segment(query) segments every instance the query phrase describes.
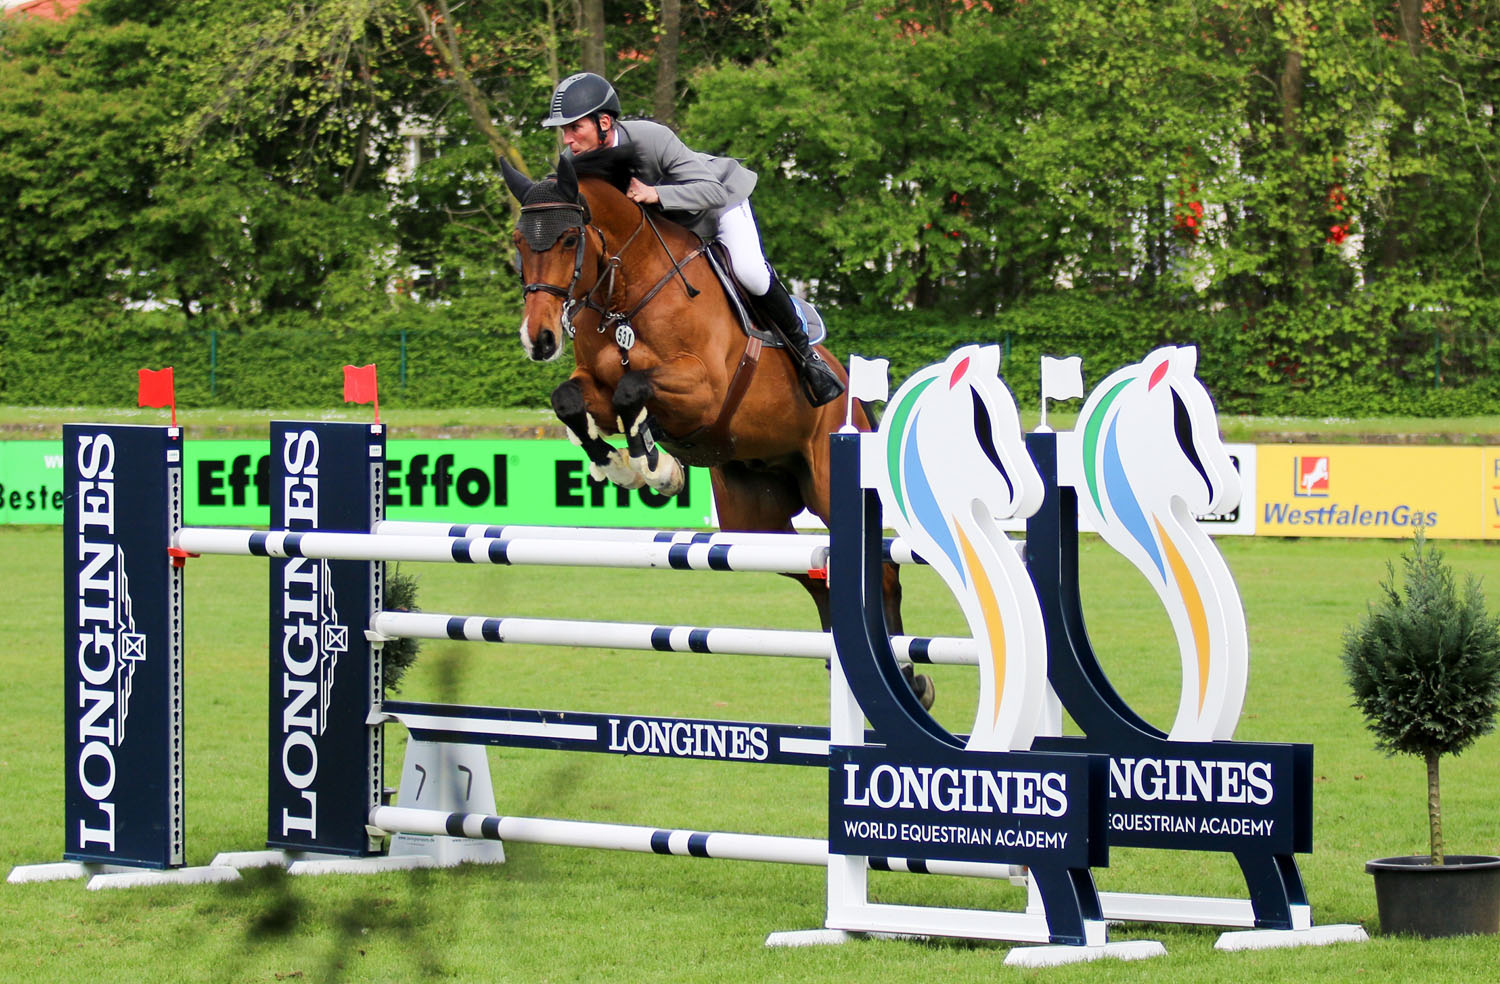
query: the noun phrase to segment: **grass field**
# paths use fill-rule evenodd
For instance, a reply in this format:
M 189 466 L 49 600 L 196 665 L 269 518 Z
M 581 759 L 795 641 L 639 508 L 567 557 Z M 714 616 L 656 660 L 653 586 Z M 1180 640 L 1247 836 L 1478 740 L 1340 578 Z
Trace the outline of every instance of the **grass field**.
M 1491 980 L 1500 947 L 1495 937 L 1428 942 L 1379 937 L 1366 859 L 1426 848 L 1422 764 L 1376 754 L 1347 698 L 1337 654 L 1342 628 L 1359 615 L 1400 545 L 1388 541 L 1229 539 L 1220 541 L 1244 595 L 1251 638 L 1252 680 L 1238 738 L 1316 743 L 1316 852 L 1300 860 L 1318 922 L 1358 922 L 1377 934 L 1369 945 L 1229 954 L 1214 952 L 1215 929 L 1144 925 L 1116 926 L 1112 937 L 1160 939 L 1170 956 L 1137 964 L 1104 962 L 1033 973 L 1003 968 L 1005 945 L 866 941 L 835 949 L 766 950 L 766 933 L 821 925 L 823 870 L 510 844 L 506 866 L 395 875 L 290 879 L 275 872 L 251 873 L 241 884 L 91 893 L 75 882 L 3 887 L 0 899 L 0 980 L 325 981 L 968 981 L 1038 974 L 1060 981 Z M 402 694 L 407 698 L 810 723 L 826 722 L 826 677 L 820 663 L 808 661 L 430 643 Z M 219 850 L 257 848 L 264 838 L 266 676 L 265 575 L 257 560 L 204 557 L 188 570 L 187 770 L 189 863 L 204 864 Z M 490 755 L 500 812 L 821 837 L 825 777 L 819 771 L 494 749 Z M 11 600 L 0 615 L 0 853 L 0 866 L 57 860 L 62 849 L 60 543 L 57 529 L 0 528 L 0 578 Z M 812 628 L 813 612 L 795 585 L 773 575 L 736 575 L 420 566 L 421 605 L 429 610 Z M 1084 541 L 1083 594 L 1094 642 L 1124 697 L 1163 726 L 1175 709 L 1178 669 L 1166 616 L 1135 572 L 1098 540 Z M 1500 738 L 1491 736 L 1445 768 L 1445 811 L 1450 852 L 1500 853 Z M 1240 895 L 1233 863 L 1205 855 L 1116 850 L 1096 879 L 1101 889 Z M 886 874 L 871 887 L 880 901 L 1021 907 L 1022 891 L 1003 883 Z M 926 634 L 965 633 L 957 608 L 930 571 L 907 573 L 908 630 Z M 973 712 L 972 670 L 938 667 L 940 720 L 964 731 Z M 1442 546 L 1455 565 L 1500 586 L 1500 547 L 1455 542 Z M 400 775 L 400 729 L 390 729 L 389 779 Z

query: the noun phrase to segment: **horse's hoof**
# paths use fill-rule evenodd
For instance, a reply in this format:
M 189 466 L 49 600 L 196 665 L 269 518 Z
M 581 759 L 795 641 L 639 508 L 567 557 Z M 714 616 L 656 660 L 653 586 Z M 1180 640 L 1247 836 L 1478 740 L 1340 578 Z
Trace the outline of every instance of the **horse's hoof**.
M 602 478 L 622 488 L 629 490 L 637 489 L 646 484 L 646 479 L 632 464 L 632 460 L 624 449 L 614 449 L 610 455 L 607 464 L 599 469 Z
M 653 470 L 647 464 L 647 456 L 643 455 L 632 459 L 635 469 L 644 476 L 644 480 L 657 494 L 670 497 L 679 493 L 685 487 L 685 473 L 679 461 L 668 454 L 662 454 L 659 459 L 657 468 Z
M 924 709 L 930 711 L 935 701 L 935 685 L 930 677 L 924 674 L 914 674 L 909 681 L 913 692 Z

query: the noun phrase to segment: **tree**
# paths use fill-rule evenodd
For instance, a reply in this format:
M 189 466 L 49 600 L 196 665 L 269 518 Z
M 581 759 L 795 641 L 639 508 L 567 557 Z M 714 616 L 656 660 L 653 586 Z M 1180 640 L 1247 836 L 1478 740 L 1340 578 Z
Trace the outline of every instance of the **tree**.
M 697 78 L 698 98 L 684 124 L 695 146 L 744 158 L 760 176 L 755 201 L 772 263 L 826 302 L 917 306 L 973 313 L 990 312 L 1046 282 L 1054 265 L 1056 229 L 1049 226 L 1040 188 L 1014 161 L 1025 129 L 1028 92 L 1044 72 L 1029 28 L 1033 5 L 938 1 L 894 7 L 887 3 L 816 4 L 792 9 L 767 59 L 746 65 L 726 64 Z
M 575 20 L 580 50 L 579 64 L 582 71 L 603 75 L 607 75 L 605 19 L 603 0 L 574 0 Z
M 1500 86 L 1494 71 L 1500 11 L 1493 3 L 1404 1 L 1377 11 L 1373 24 L 1379 40 L 1377 63 L 1389 98 L 1384 127 L 1371 149 L 1380 169 L 1381 184 L 1368 203 L 1369 247 L 1365 255 L 1365 273 L 1372 280 L 1406 268 L 1425 276 L 1452 279 L 1455 275 L 1493 286 L 1497 279 L 1496 258 L 1500 250 L 1500 225 L 1492 220 L 1500 168 L 1500 134 L 1492 123 Z
M 657 71 L 653 102 L 656 119 L 671 125 L 676 117 L 678 66 L 678 57 L 681 39 L 681 0 L 661 0 L 661 23 L 656 54 Z
M 1381 584 L 1382 598 L 1358 624 L 1345 632 L 1343 659 L 1355 702 L 1382 751 L 1419 756 L 1426 763 L 1431 863 L 1442 864 L 1444 855 L 1438 763 L 1443 755 L 1457 754 L 1493 729 L 1500 698 L 1500 620 L 1488 614 L 1480 586 L 1471 575 L 1460 595 L 1440 551 L 1426 543 L 1424 531 L 1418 530 L 1411 552 L 1403 557 L 1403 591 L 1397 587 L 1394 567 L 1388 564 L 1388 578 Z
M 24 290 L 37 303 L 97 295 L 103 290 L 125 290 L 119 275 L 131 260 L 130 236 L 135 216 L 152 201 L 152 186 L 165 151 L 160 133 L 170 118 L 174 91 L 160 73 L 177 62 L 172 51 L 164 49 L 150 27 L 126 24 L 113 31 L 98 31 L 82 16 L 58 24 L 36 18 L 6 19 L 0 35 L 0 229 L 0 264 L 6 271 L 6 291 Z

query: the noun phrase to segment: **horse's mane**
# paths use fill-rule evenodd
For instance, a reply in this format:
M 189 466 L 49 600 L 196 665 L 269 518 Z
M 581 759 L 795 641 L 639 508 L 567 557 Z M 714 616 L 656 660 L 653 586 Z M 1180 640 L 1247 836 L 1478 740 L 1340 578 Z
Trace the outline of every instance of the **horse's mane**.
M 571 162 L 576 177 L 580 179 L 592 177 L 602 179 L 622 193 L 629 187 L 635 157 L 629 147 L 600 149 L 571 157 Z M 525 194 L 523 206 L 572 202 L 559 188 L 556 173 L 542 180 L 535 182 Z
M 576 175 L 581 179 L 587 177 L 596 177 L 604 180 L 623 193 L 628 187 L 632 176 L 634 164 L 634 153 L 630 147 L 606 147 L 574 156 L 572 162 Z

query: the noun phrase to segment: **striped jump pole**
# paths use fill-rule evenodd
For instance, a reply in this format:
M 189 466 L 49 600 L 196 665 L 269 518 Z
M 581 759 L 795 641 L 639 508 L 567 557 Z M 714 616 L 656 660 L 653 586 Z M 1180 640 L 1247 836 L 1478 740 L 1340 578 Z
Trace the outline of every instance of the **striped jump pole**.
M 497 525 L 483 524 L 451 524 L 429 521 L 386 521 L 375 524 L 372 533 L 408 536 L 441 536 L 500 539 L 513 538 L 532 539 L 722 545 L 737 544 L 782 545 L 789 535 L 795 535 L 813 545 L 829 546 L 828 534 L 736 531 L 657 530 L 627 528 L 542 526 L 518 524 Z M 883 542 L 884 557 L 889 562 L 901 565 L 925 564 L 904 539 L 887 537 Z
M 381 639 L 409 638 L 705 654 L 822 659 L 832 658 L 832 635 L 820 631 L 716 627 L 674 626 L 638 623 L 382 611 L 373 616 L 370 629 Z M 975 665 L 977 661 L 975 642 L 970 638 L 891 636 L 891 645 L 896 654 L 915 663 L 946 665 Z
M 688 857 L 793 864 L 827 867 L 829 857 L 826 839 L 727 832 L 710 832 L 597 822 L 448 812 L 404 807 L 381 806 L 370 811 L 370 825 L 386 832 L 504 841 Z M 994 879 L 1020 877 L 1021 870 L 1012 865 L 899 858 L 868 858 L 868 867 L 873 870 L 990 878 Z
M 433 535 L 413 536 L 384 533 L 327 532 L 315 530 L 258 531 L 232 528 L 185 527 L 177 533 L 173 546 L 187 553 L 372 562 L 403 561 L 519 565 L 800 573 L 826 569 L 828 550 L 827 543 L 791 534 L 774 543 L 671 543 Z

